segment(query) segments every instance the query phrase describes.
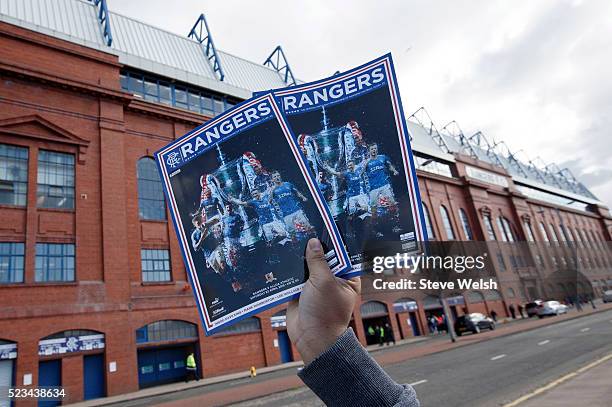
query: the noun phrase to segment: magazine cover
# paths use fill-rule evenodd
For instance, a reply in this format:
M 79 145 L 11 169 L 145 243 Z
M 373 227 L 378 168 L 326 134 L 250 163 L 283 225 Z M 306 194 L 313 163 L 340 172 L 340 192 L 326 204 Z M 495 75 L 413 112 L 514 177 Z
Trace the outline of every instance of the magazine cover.
M 306 169 L 299 159 L 299 150 L 271 93 L 243 103 L 199 127 L 159 151 L 155 154 L 188 273 L 207 335 L 243 318 L 291 298 L 299 293 L 306 279 L 303 256 L 308 238 L 318 237 L 327 248 L 326 257 L 333 273 L 342 274 L 350 269 L 348 257 L 330 213 L 313 183 L 306 175 Z
M 369 253 L 396 252 L 414 254 L 423 250 L 422 243 L 427 241 L 421 202 L 408 134 L 395 76 L 391 55 L 388 54 L 362 66 L 320 81 L 274 91 L 275 98 L 286 116 L 310 176 L 325 199 L 346 245 L 353 268 L 352 272 L 358 272 L 368 264 Z

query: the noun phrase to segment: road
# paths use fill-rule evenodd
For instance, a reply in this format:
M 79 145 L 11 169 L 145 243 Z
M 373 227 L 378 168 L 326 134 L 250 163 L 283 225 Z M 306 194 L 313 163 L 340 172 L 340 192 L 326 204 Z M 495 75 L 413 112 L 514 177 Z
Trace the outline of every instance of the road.
M 414 383 L 414 387 L 423 406 L 498 406 L 513 400 L 612 351 L 612 310 L 524 332 L 434 354 L 384 367 L 395 380 L 404 383 Z M 233 405 L 235 406 L 319 406 L 323 403 L 306 388 L 300 388 Z
M 423 406 L 498 406 L 511 401 L 587 364 L 600 357 L 612 352 L 612 309 L 514 334 L 488 339 L 475 343 L 394 363 L 385 362 L 384 368 L 397 382 L 413 384 Z M 115 404 L 130 407 L 154 405 L 176 406 L 191 405 L 217 405 L 227 397 L 216 398 L 217 395 L 231 393 L 244 395 L 241 399 L 246 399 L 254 386 L 266 386 L 265 391 L 256 394 L 271 394 L 232 405 L 237 406 L 319 406 L 323 403 L 297 379 L 294 369 L 286 369 L 264 375 L 255 379 L 243 379 Z M 387 348 L 375 353 L 378 360 L 392 360 L 401 349 Z M 406 346 L 413 348 L 437 346 L 449 340 L 443 336 L 421 343 Z M 467 335 L 460 340 L 467 342 L 487 334 Z M 291 390 L 274 393 L 278 388 Z

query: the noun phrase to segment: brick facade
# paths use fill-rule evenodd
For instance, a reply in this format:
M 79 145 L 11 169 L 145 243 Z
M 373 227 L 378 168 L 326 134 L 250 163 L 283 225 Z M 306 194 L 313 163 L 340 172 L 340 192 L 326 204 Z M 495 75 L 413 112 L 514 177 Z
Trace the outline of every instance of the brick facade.
M 33 385 L 38 384 L 38 340 L 57 332 L 74 329 L 92 330 L 105 334 L 106 393 L 112 395 L 138 390 L 136 329 L 158 320 L 179 320 L 197 324 L 199 320 L 172 225 L 167 221 L 143 221 L 139 219 L 136 162 L 207 119 L 202 115 L 143 101 L 120 90 L 119 77 L 120 65 L 114 56 L 0 22 L 0 143 L 27 147 L 29 152 L 27 205 L 23 207 L 0 207 L 0 241 L 25 242 L 25 283 L 0 286 L 0 339 L 18 343 L 15 386 L 23 386 L 24 374 L 33 374 Z M 593 212 L 581 212 L 529 200 L 513 187 L 510 177 L 502 169 L 458 155 L 455 178 L 450 178 L 419 171 L 419 183 L 436 237 L 446 236 L 438 209 L 442 204 L 448 209 L 457 239 L 466 239 L 458 215 L 460 207 L 466 211 L 476 240 L 486 240 L 482 212 L 505 216 L 516 226 L 520 240 L 525 240 L 523 218 L 532 219 L 537 240 L 542 240 L 535 221 L 562 216 L 565 223 L 594 231 L 605 240 L 609 240 L 612 221 L 606 208 L 597 206 Z M 281 363 L 279 349 L 275 345 L 279 328 L 271 328 L 270 319 L 282 306 L 260 314 L 261 332 L 205 337 L 200 327 L 197 346 L 204 377 Z M 36 208 L 37 155 L 40 149 L 73 153 L 76 159 L 75 210 L 58 210 Z M 35 283 L 35 244 L 41 242 L 76 243 L 76 280 L 71 283 Z M 417 292 L 375 292 L 366 277 L 362 302 L 374 300 L 385 304 L 395 339 L 413 336 L 408 312 L 395 313 L 393 303 L 401 298 L 413 298 L 418 304 L 415 316 L 421 334 L 427 333 L 424 294 Z M 488 313 L 494 308 L 500 317 L 507 315 L 507 305 L 528 301 L 524 286 L 526 280 L 511 269 L 501 275 L 500 298 L 456 307 L 459 315 L 465 311 Z M 143 247 L 169 249 L 171 260 L 171 282 L 142 283 L 140 251 Z M 65 354 L 62 358 L 62 382 L 73 402 L 83 399 L 82 359 L 85 353 Z M 478 166 L 507 178 L 511 187 L 504 188 L 467 179 L 464 165 Z M 611 263 L 589 274 L 589 281 L 612 280 Z M 355 309 L 353 325 L 361 341 L 365 343 L 366 336 L 358 304 Z M 116 372 L 109 372 L 110 362 L 116 362 Z M 516 294 L 509 297 L 509 287 Z

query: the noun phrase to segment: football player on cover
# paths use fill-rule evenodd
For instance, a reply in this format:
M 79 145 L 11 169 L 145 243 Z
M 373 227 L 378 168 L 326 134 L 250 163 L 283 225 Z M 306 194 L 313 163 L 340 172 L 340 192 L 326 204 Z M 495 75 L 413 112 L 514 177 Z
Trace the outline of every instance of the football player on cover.
M 278 207 L 283 217 L 284 222 L 287 229 L 292 238 L 296 238 L 298 235 L 310 233 L 313 228 L 310 223 L 300 204 L 299 200 L 306 202 L 307 198 L 297 190 L 297 189 L 292 183 L 282 181 L 281 174 L 277 171 L 273 171 L 272 176 L 273 186 L 269 198 L 270 202 L 274 201 Z

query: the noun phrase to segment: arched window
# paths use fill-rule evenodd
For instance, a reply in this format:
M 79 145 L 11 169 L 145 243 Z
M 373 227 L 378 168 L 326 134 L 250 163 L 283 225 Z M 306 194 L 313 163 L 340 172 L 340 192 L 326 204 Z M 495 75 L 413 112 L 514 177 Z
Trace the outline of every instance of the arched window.
M 143 343 L 178 340 L 189 340 L 198 338 L 197 327 L 196 325 L 189 322 L 177 320 L 160 320 L 144 326 L 136 330 L 136 343 Z
M 361 305 L 360 311 L 362 318 L 367 317 L 374 317 L 383 316 L 388 314 L 387 308 L 385 304 L 381 302 L 375 301 L 370 301 Z
M 444 227 L 447 237 L 448 240 L 455 240 L 455 234 L 453 229 L 448 211 L 444 205 L 440 205 L 440 212 L 441 214 Z
M 486 300 L 491 301 L 501 301 L 502 299 L 501 293 L 497 290 L 489 290 L 484 292 L 484 296 Z
M 556 230 L 553 224 L 551 222 L 550 227 L 552 240 L 554 243 L 558 243 L 559 241 L 556 231 Z
M 488 239 L 492 241 L 496 241 L 497 239 L 495 233 L 490 216 L 488 215 L 483 215 L 483 219 L 488 238 Z
M 216 333 L 225 335 L 228 334 L 241 334 L 259 332 L 261 331 L 261 324 L 259 319 L 255 317 L 251 317 L 240 321 L 234 324 L 227 327 L 221 329 Z
M 477 303 L 484 302 L 485 299 L 482 293 L 478 291 L 469 291 L 466 296 L 469 303 Z
M 395 312 L 404 312 L 413 311 L 417 309 L 418 309 L 418 305 L 416 301 L 414 299 L 410 298 L 402 298 L 395 301 L 394 300 L 393 307 Z
M 539 222 L 540 232 L 544 241 L 548 243 L 550 241 L 549 238 L 546 228 L 543 222 Z
M 434 230 L 433 230 L 429 213 L 427 206 L 424 204 L 422 204 L 423 211 L 426 228 L 427 233 L 428 237 L 428 240 L 433 240 L 435 239 L 435 235 Z
M 497 218 L 498 229 L 499 228 L 502 235 L 502 240 L 505 242 L 513 242 L 515 241 L 513 232 L 512 231 L 509 221 L 505 218 L 501 216 Z
M 151 157 L 143 157 L 138 161 L 137 166 L 138 189 L 139 207 L 139 214 L 141 219 L 152 220 L 166 220 L 166 211 L 162 185 L 155 162 Z
M 515 298 L 516 294 L 515 296 L 515 290 L 514 292 L 513 288 L 508 288 L 507 290 L 507 294 L 509 298 Z
M 534 242 L 535 240 L 535 239 L 531 225 L 531 223 L 526 220 L 525 219 L 523 223 L 526 231 L 527 239 L 530 242 Z
M 460 208 L 459 211 L 459 215 L 461 220 L 463 231 L 465 235 L 467 240 L 473 240 L 473 236 L 469 221 L 466 213 L 464 209 Z

